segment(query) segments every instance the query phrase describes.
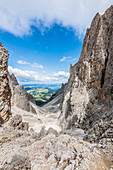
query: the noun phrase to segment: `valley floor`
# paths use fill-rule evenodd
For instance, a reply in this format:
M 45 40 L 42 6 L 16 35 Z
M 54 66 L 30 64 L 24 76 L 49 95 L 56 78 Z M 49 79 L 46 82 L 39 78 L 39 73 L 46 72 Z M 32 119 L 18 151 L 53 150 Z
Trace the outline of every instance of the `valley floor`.
M 29 122 L 29 130 L 19 130 L 15 127 L 11 127 L 8 122 L 0 128 L 0 170 L 40 170 L 64 170 L 62 169 L 69 170 L 113 170 L 112 158 L 109 153 L 112 152 L 111 146 L 104 146 L 100 144 L 92 144 L 83 140 L 84 134 L 83 130 L 79 129 L 74 131 L 68 130 L 61 132 L 61 127 L 57 124 L 59 115 L 57 114 L 46 112 L 46 110 L 39 108 L 35 105 L 35 108 L 38 114 L 29 113 L 18 108 L 16 106 L 12 107 L 13 116 L 15 116 L 15 113 L 21 115 L 24 122 Z M 55 130 L 51 130 L 47 133 L 46 133 L 49 128 Z

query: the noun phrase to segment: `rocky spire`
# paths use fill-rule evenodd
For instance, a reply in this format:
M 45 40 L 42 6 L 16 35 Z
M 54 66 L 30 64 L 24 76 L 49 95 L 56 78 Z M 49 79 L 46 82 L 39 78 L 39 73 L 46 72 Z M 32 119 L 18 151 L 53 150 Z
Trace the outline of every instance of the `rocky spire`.
M 11 94 L 9 86 L 8 77 L 7 78 L 8 72 L 8 66 L 7 64 L 8 60 L 8 56 L 9 56 L 8 52 L 0 42 L 0 120 L 3 124 L 5 122 L 9 119 L 10 109 L 10 104 Z
M 90 134 L 94 136 L 95 140 L 102 138 L 111 136 L 112 137 L 110 128 L 113 128 L 111 127 L 113 116 L 113 4 L 110 8 L 105 11 L 104 16 L 97 13 L 93 20 L 89 29 L 87 29 L 85 38 L 83 44 L 81 55 L 79 60 L 77 64 L 73 66 L 73 72 L 72 69 L 72 65 L 70 68 L 70 73 L 71 75 L 66 86 L 65 85 L 63 97 L 61 104 L 62 106 L 61 122 L 64 128 L 80 127 L 88 130 L 92 128 Z M 95 123 L 95 128 L 93 128 Z M 97 131 L 94 129 L 98 129 Z
M 72 73 L 72 64 L 70 64 L 70 76 Z

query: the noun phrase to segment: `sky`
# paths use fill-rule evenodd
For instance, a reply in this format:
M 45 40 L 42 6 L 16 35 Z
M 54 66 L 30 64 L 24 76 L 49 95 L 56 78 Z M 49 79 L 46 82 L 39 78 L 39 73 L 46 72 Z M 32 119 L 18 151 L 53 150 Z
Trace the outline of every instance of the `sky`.
M 90 27 L 91 22 L 98 11 L 102 15 L 108 7 L 109 8 L 113 3 L 113 0 L 49 0 L 9 0 L 0 0 L 0 40 L 4 46 L 8 49 L 9 53 L 8 69 L 10 73 L 14 73 L 16 76 L 20 84 L 57 84 L 66 83 L 69 77 L 69 72 L 70 62 L 73 66 L 78 61 L 82 48 L 83 41 L 85 36 L 86 29 Z

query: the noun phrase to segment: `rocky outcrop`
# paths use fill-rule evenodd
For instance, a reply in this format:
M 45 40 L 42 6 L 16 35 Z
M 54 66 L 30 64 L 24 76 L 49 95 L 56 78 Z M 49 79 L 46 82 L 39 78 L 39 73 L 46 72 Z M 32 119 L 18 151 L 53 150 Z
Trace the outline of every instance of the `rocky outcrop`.
M 64 89 L 62 103 L 61 102 L 62 108 L 62 113 L 60 119 L 63 128 L 67 128 L 80 127 L 86 130 L 91 136 L 93 136 L 92 140 L 96 141 L 100 140 L 104 138 L 113 138 L 113 127 L 111 127 L 113 116 L 113 74 L 112 76 L 113 68 L 113 6 L 111 6 L 102 16 L 99 14 L 96 15 L 91 24 L 90 29 L 87 29 L 80 58 L 77 64 L 71 66 L 70 73 L 70 77 L 67 84 Z
M 10 110 L 11 109 L 10 106 L 11 106 L 10 102 L 11 98 L 11 94 L 9 86 L 8 77 L 7 78 L 8 70 L 8 65 L 7 67 L 8 57 L 9 56 L 8 52 L 0 42 L 0 122 L 2 123 L 6 122 L 9 118 Z
M 20 130 L 28 130 L 29 128 L 29 124 L 27 122 L 23 122 L 22 120 L 22 116 L 17 114 L 15 116 L 11 118 L 9 122 L 9 126 L 11 126 L 15 128 L 13 129 Z
M 16 85 L 18 86 L 15 86 L 13 96 L 13 104 L 18 107 L 22 109 L 23 110 L 30 111 L 30 107 L 28 95 L 24 87 L 20 85 Z
M 62 169 L 69 170 L 100 170 L 105 169 L 103 170 L 108 170 L 113 168 L 112 163 L 112 157 L 109 156 L 106 151 L 101 145 L 102 144 L 93 144 L 83 141 L 82 138 L 78 137 L 78 138 L 73 136 L 73 137 L 67 134 L 61 134 L 57 137 L 53 134 L 44 135 L 42 134 L 41 138 L 39 138 L 37 133 L 27 131 L 15 130 L 12 128 L 6 127 L 4 128 L 0 128 L 0 169 L 6 169 L 10 170 L 15 169 L 26 169 L 31 170 L 29 169 L 35 170 L 39 169 L 40 170 L 53 170 L 59 169 L 64 170 Z M 109 146 L 109 150 L 111 153 L 111 146 Z
M 19 85 L 17 80 L 14 74 L 10 75 L 9 73 L 8 75 L 9 83 L 11 90 L 11 95 L 12 93 L 11 98 L 11 104 L 12 106 L 16 106 L 23 110 L 30 112 L 30 111 L 36 113 L 35 111 L 30 104 L 30 102 L 34 103 L 35 105 L 35 100 L 34 100 L 32 95 L 28 94 L 26 90 L 23 86 Z

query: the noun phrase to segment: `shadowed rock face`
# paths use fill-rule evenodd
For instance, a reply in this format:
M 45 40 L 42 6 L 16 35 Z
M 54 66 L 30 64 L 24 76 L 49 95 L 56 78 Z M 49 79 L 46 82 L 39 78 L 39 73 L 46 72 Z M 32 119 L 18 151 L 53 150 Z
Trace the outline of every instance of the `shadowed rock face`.
M 8 70 L 7 66 L 8 56 L 9 56 L 8 52 L 0 42 L 0 122 L 2 123 L 6 122 L 9 118 L 10 110 L 10 104 L 11 94 L 9 86 L 8 78 L 7 77 L 8 72 L 7 68 Z
M 96 15 L 91 24 L 90 29 L 87 29 L 80 58 L 77 64 L 71 67 L 71 72 L 70 77 L 67 84 L 64 89 L 63 97 L 61 105 L 62 105 L 62 113 L 60 118 L 63 128 L 70 128 L 75 127 L 79 125 L 82 128 L 86 129 L 90 134 L 94 133 L 94 139 L 96 140 L 109 137 L 113 137 L 110 133 L 113 130 L 111 126 L 113 117 L 113 74 L 112 76 L 113 70 L 113 6 L 111 6 L 102 16 L 99 14 Z M 106 136 L 102 134 L 106 132 Z M 91 129 L 94 128 L 99 130 Z

